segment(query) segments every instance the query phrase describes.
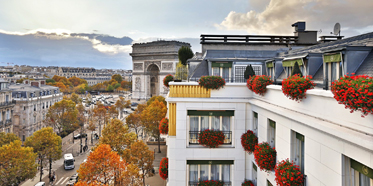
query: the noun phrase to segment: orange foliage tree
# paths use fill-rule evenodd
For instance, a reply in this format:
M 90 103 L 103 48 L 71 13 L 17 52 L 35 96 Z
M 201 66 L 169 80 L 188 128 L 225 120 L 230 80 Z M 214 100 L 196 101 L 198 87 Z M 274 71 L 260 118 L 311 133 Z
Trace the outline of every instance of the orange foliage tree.
M 131 181 L 124 175 L 128 174 L 127 166 L 126 162 L 121 160 L 120 156 L 115 152 L 111 150 L 110 146 L 106 144 L 101 144 L 92 152 L 89 155 L 86 162 L 81 164 L 78 170 L 79 176 L 80 181 L 85 182 L 89 184 L 97 182 L 101 185 L 104 184 L 109 184 L 114 181 L 114 185 L 127 185 Z
M 167 110 L 166 105 L 162 102 L 158 101 L 158 99 L 155 99 L 152 103 L 143 110 L 141 114 L 141 119 L 142 123 L 145 127 L 145 128 L 153 137 L 158 139 L 158 153 L 160 153 L 161 152 L 160 147 L 160 136 L 159 125 L 160 121 L 164 118 L 167 112 Z
M 142 177 L 143 183 L 144 186 L 145 184 L 145 176 L 149 177 L 154 175 L 153 174 L 152 169 L 153 171 L 154 152 L 148 149 L 150 148 L 141 140 L 140 140 L 133 143 L 130 148 L 130 157 L 129 161 L 140 169 Z

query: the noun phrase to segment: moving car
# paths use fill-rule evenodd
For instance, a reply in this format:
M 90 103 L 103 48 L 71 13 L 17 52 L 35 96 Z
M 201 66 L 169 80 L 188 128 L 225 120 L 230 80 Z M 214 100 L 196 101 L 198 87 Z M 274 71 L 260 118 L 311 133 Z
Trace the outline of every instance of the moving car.
M 79 177 L 77 172 L 76 174 L 72 175 L 70 179 L 67 183 L 66 186 L 72 186 L 79 181 L 78 180 Z
M 45 182 L 39 182 L 34 186 L 45 186 L 46 185 Z
M 84 138 L 88 136 L 86 135 L 88 134 L 84 133 L 82 135 L 79 133 L 73 137 L 75 138 L 73 139 L 80 139 L 82 136 Z

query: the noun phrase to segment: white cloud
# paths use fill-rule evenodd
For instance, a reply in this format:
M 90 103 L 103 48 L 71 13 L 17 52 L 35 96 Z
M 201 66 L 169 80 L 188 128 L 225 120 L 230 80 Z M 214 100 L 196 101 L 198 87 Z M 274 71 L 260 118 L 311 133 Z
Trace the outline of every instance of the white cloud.
M 350 27 L 345 32 L 358 32 L 371 25 L 373 25 L 373 19 L 370 18 L 373 16 L 373 1 L 359 0 L 276 0 L 270 0 L 270 1 L 263 11 L 256 11 L 252 10 L 245 13 L 231 11 L 220 24 L 215 24 L 216 27 L 220 29 L 235 30 L 245 30 L 250 34 L 287 34 L 292 33 L 293 29 L 290 25 L 298 21 L 307 21 L 307 30 L 323 30 L 328 34 L 332 31 L 334 23 L 339 22 L 344 27 Z

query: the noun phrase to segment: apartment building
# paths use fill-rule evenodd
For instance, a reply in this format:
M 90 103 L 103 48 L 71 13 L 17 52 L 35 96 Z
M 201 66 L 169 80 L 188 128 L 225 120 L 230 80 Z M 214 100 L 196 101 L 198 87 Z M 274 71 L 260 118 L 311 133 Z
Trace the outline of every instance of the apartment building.
M 0 81 L 0 132 L 11 133 L 13 132 L 12 113 L 13 108 L 14 106 L 14 102 L 12 102 L 12 92 L 9 88 L 9 83 L 5 80 L 1 78 Z

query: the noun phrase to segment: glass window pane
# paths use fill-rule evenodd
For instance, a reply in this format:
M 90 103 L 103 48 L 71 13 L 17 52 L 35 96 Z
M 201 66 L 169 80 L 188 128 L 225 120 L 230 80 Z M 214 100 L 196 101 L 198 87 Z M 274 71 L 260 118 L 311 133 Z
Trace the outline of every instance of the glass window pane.
M 201 131 L 203 131 L 207 129 L 209 129 L 209 116 L 201 116 Z
M 202 181 L 207 180 L 208 180 L 208 178 L 209 172 L 208 174 L 209 169 L 209 165 L 200 165 L 200 178 Z
M 190 131 L 198 131 L 198 118 L 200 117 L 196 116 L 190 116 Z
M 219 180 L 219 165 L 211 165 L 211 180 Z
M 226 164 L 228 165 L 222 165 L 222 178 L 223 182 L 230 182 L 230 165 Z
M 370 186 L 370 178 L 365 175 L 361 173 L 359 173 L 359 186 Z
M 222 76 L 228 83 L 229 79 L 229 68 L 223 68 L 222 71 L 223 72 Z
M 198 180 L 198 165 L 189 165 L 189 181 L 192 182 L 197 182 Z
M 216 76 L 220 76 L 220 68 L 218 67 L 214 67 L 212 68 L 213 72 L 213 75 Z
M 220 116 L 212 116 L 212 118 L 211 129 L 216 130 L 220 130 Z
M 222 119 L 222 123 L 223 131 L 231 131 L 230 126 L 230 116 L 223 116 Z

